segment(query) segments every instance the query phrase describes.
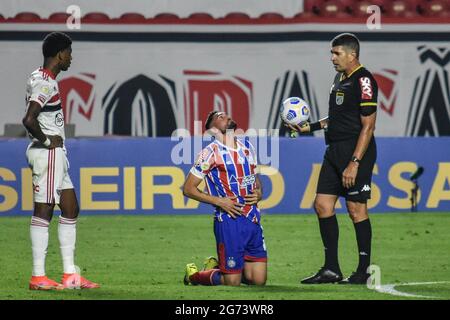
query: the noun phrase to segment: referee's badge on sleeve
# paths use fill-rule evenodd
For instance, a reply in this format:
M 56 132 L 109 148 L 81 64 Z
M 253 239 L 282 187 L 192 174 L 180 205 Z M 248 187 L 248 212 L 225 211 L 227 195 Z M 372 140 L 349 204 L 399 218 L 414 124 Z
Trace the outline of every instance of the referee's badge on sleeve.
M 336 92 L 336 104 L 338 105 L 342 105 L 344 101 L 344 92 Z

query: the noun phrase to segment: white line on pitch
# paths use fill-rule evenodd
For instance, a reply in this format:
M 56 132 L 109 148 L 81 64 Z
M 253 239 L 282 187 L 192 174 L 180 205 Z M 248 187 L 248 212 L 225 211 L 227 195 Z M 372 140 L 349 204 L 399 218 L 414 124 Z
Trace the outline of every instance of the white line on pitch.
M 377 286 L 375 289 L 377 292 L 389 294 L 397 296 L 399 296 L 417 298 L 428 298 L 435 299 L 440 297 L 430 296 L 416 295 L 399 291 L 394 288 L 397 286 L 409 286 L 422 285 L 437 284 L 450 283 L 450 281 L 439 281 L 437 282 L 413 282 L 409 283 L 393 284 L 380 285 L 377 289 Z

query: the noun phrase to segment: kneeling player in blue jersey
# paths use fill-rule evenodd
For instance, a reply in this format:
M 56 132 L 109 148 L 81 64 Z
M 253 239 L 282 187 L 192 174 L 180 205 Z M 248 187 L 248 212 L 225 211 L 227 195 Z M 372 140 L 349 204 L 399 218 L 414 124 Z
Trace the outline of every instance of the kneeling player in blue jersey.
M 202 150 L 190 172 L 186 180 L 183 191 L 185 196 L 201 202 L 208 203 L 215 207 L 214 226 L 218 259 L 210 258 L 206 265 L 211 265 L 200 272 L 194 263 L 187 264 L 184 283 L 196 285 L 232 285 L 236 286 L 242 283 L 257 285 L 265 285 L 267 277 L 267 256 L 262 227 L 260 223 L 260 213 L 257 204 L 262 198 L 261 183 L 256 173 L 257 159 L 254 148 L 247 140 L 241 141 L 237 139 L 234 133 L 237 125 L 225 112 L 212 111 L 208 116 L 204 127 L 215 136 L 215 140 Z M 205 179 L 208 193 L 201 192 L 197 187 Z

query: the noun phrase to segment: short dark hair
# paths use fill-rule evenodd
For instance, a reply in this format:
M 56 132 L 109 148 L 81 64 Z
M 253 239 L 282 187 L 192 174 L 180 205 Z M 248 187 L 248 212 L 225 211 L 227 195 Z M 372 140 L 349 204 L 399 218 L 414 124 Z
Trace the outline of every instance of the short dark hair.
M 331 47 L 339 46 L 343 46 L 355 51 L 357 59 L 358 57 L 359 59 L 360 47 L 359 41 L 358 39 L 354 34 L 348 33 L 342 33 L 335 37 L 331 42 Z
M 219 113 L 219 111 L 212 111 L 208 114 L 205 124 L 205 130 L 211 129 L 210 128 L 211 124 L 215 115 Z
M 45 37 L 43 41 L 42 50 L 44 58 L 55 57 L 57 53 L 66 49 L 70 47 L 72 43 L 71 38 L 67 34 L 60 32 L 52 32 Z

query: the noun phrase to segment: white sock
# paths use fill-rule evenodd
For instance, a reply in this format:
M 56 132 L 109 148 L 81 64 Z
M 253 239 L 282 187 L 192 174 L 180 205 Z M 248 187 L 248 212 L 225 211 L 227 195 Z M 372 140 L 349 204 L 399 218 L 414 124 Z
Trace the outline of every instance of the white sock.
M 48 229 L 49 225 L 49 221 L 38 217 L 32 216 L 30 227 L 30 233 L 32 248 L 33 263 L 33 267 L 32 276 L 45 276 L 45 262 L 47 251 L 49 235 Z
M 76 225 L 77 219 L 71 219 L 60 216 L 58 228 L 58 234 L 63 264 L 64 273 L 70 273 L 68 274 L 76 273 L 76 270 L 74 262 L 74 255 L 76 239 Z

